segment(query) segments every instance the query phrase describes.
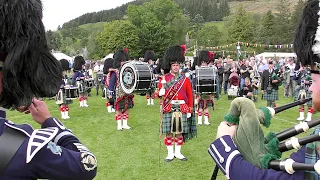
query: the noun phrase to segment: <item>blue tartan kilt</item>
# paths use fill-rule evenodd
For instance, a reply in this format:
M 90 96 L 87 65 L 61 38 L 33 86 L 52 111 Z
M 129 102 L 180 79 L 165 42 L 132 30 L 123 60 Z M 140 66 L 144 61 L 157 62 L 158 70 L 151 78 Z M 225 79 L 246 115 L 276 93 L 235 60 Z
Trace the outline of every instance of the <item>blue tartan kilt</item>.
M 209 101 L 205 100 L 203 101 L 199 101 L 198 105 L 198 109 L 203 109 L 204 107 L 204 102 L 208 103 L 207 104 L 207 107 L 210 108 L 210 107 L 214 107 L 214 103 L 213 105 L 212 101 Z
M 300 90 L 301 91 L 297 91 L 297 93 L 295 95 L 294 100 L 297 101 L 301 99 L 301 97 L 298 97 L 304 92 Z M 306 97 L 304 99 L 310 98 L 311 96 L 311 92 L 307 91 L 305 91 L 306 95 Z M 304 105 L 310 106 L 308 107 L 312 107 L 312 100 L 310 101 L 309 101 Z
M 269 93 L 267 93 L 266 89 L 264 92 L 263 99 L 268 101 L 272 101 L 279 100 L 278 91 L 279 90 L 272 89 L 272 91 L 269 95 Z
M 259 95 L 259 90 L 254 88 L 253 93 L 253 95 Z
M 171 133 L 171 126 L 172 112 L 168 113 L 163 113 L 162 128 L 162 133 L 166 134 L 167 133 Z M 187 119 L 187 115 L 182 113 L 183 133 L 189 133 L 190 131 L 189 127 L 188 129 Z

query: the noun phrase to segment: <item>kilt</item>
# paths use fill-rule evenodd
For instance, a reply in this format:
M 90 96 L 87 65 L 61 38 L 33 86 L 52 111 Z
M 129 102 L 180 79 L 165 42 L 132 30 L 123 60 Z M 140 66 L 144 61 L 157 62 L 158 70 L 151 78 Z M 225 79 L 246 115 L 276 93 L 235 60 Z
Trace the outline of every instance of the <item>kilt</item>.
M 207 108 L 212 107 L 214 107 L 214 104 L 212 100 L 206 100 L 200 99 L 198 103 L 198 109 L 203 109 L 205 105 L 204 103 L 208 104 L 207 105 Z
M 294 100 L 296 101 L 300 100 L 299 97 L 300 94 L 304 92 L 300 91 L 302 90 L 298 91 L 295 95 Z M 306 95 L 305 99 L 306 97 L 306 99 L 311 97 L 311 92 L 309 91 L 305 91 Z M 308 107 L 312 107 L 312 100 L 310 101 L 309 101 L 304 105 L 310 106 Z
M 272 101 L 279 100 L 278 91 L 279 90 L 272 89 L 272 93 L 268 94 L 266 90 L 264 92 L 263 99 L 268 101 Z
M 124 96 L 122 99 L 117 102 L 116 102 L 115 106 L 115 110 L 119 111 L 122 110 L 126 110 L 132 108 L 133 108 L 134 105 L 133 98 L 128 96 Z
M 253 93 L 253 95 L 259 95 L 259 90 L 254 88 Z
M 74 103 L 73 102 L 73 100 L 72 99 L 68 99 L 67 101 L 66 97 L 66 93 L 63 93 L 62 91 L 62 98 L 63 96 L 62 101 L 59 101 L 58 98 L 59 93 L 61 93 L 62 89 L 61 92 L 60 90 L 58 94 L 57 94 L 55 98 L 56 98 L 56 104 L 60 105 L 63 104 L 67 104 L 65 105 L 70 104 Z
M 162 126 L 162 133 L 166 134 L 167 133 L 171 133 L 171 126 L 172 112 L 168 113 L 163 113 Z M 188 126 L 187 118 L 187 114 L 183 114 L 182 112 L 182 121 L 183 125 L 182 130 L 183 128 L 183 133 L 188 133 L 190 132 L 190 128 Z

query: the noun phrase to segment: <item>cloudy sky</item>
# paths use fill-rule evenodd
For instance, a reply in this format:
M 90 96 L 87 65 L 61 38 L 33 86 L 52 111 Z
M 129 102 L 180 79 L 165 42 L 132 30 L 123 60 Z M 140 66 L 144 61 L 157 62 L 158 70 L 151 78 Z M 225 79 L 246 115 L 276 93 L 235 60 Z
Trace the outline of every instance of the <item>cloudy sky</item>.
M 56 28 L 60 25 L 84 14 L 89 12 L 93 12 L 110 9 L 120 6 L 125 3 L 129 2 L 134 0 L 42 0 L 44 9 L 43 14 L 43 22 L 47 30 L 56 30 Z

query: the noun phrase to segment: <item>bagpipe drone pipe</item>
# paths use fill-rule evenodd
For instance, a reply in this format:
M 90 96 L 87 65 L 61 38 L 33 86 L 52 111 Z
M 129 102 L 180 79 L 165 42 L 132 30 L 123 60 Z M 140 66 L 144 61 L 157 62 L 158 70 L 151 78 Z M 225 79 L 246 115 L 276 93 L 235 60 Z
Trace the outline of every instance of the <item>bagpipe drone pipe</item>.
M 223 119 L 230 124 L 237 124 L 238 126 L 237 131 L 233 139 L 237 147 L 243 158 L 255 166 L 264 169 L 270 168 L 278 170 L 283 170 L 292 175 L 295 171 L 302 170 L 316 171 L 320 175 L 320 163 L 312 164 L 297 163 L 290 159 L 282 161 L 278 160 L 281 158 L 283 152 L 294 149 L 299 150 L 303 145 L 320 140 L 320 134 L 315 134 L 301 138 L 292 137 L 303 132 L 307 132 L 311 128 L 320 124 L 320 119 L 316 119 L 308 122 L 303 122 L 283 131 L 276 133 L 270 132 L 265 138 L 261 125 L 262 125 L 268 128 L 271 123 L 271 119 L 276 114 L 293 107 L 304 104 L 312 99 L 310 98 L 301 100 L 276 108 L 266 107 L 262 107 L 258 109 L 255 108 L 255 105 L 250 99 L 240 97 L 233 100 L 231 103 L 230 109 L 228 113 Z M 211 179 L 215 179 L 219 169 L 217 165 Z M 290 140 L 285 141 L 285 140 L 290 138 Z

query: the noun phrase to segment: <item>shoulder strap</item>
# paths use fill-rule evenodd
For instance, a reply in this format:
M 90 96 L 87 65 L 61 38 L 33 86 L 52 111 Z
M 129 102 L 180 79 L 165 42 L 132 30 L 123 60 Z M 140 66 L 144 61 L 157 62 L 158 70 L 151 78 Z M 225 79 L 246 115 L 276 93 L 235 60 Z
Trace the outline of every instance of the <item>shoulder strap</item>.
M 4 173 L 8 164 L 9 164 L 11 160 L 22 144 L 26 138 L 26 135 L 21 132 L 8 127 L 0 137 L 0 160 L 1 158 L 0 165 L 0 175 Z

